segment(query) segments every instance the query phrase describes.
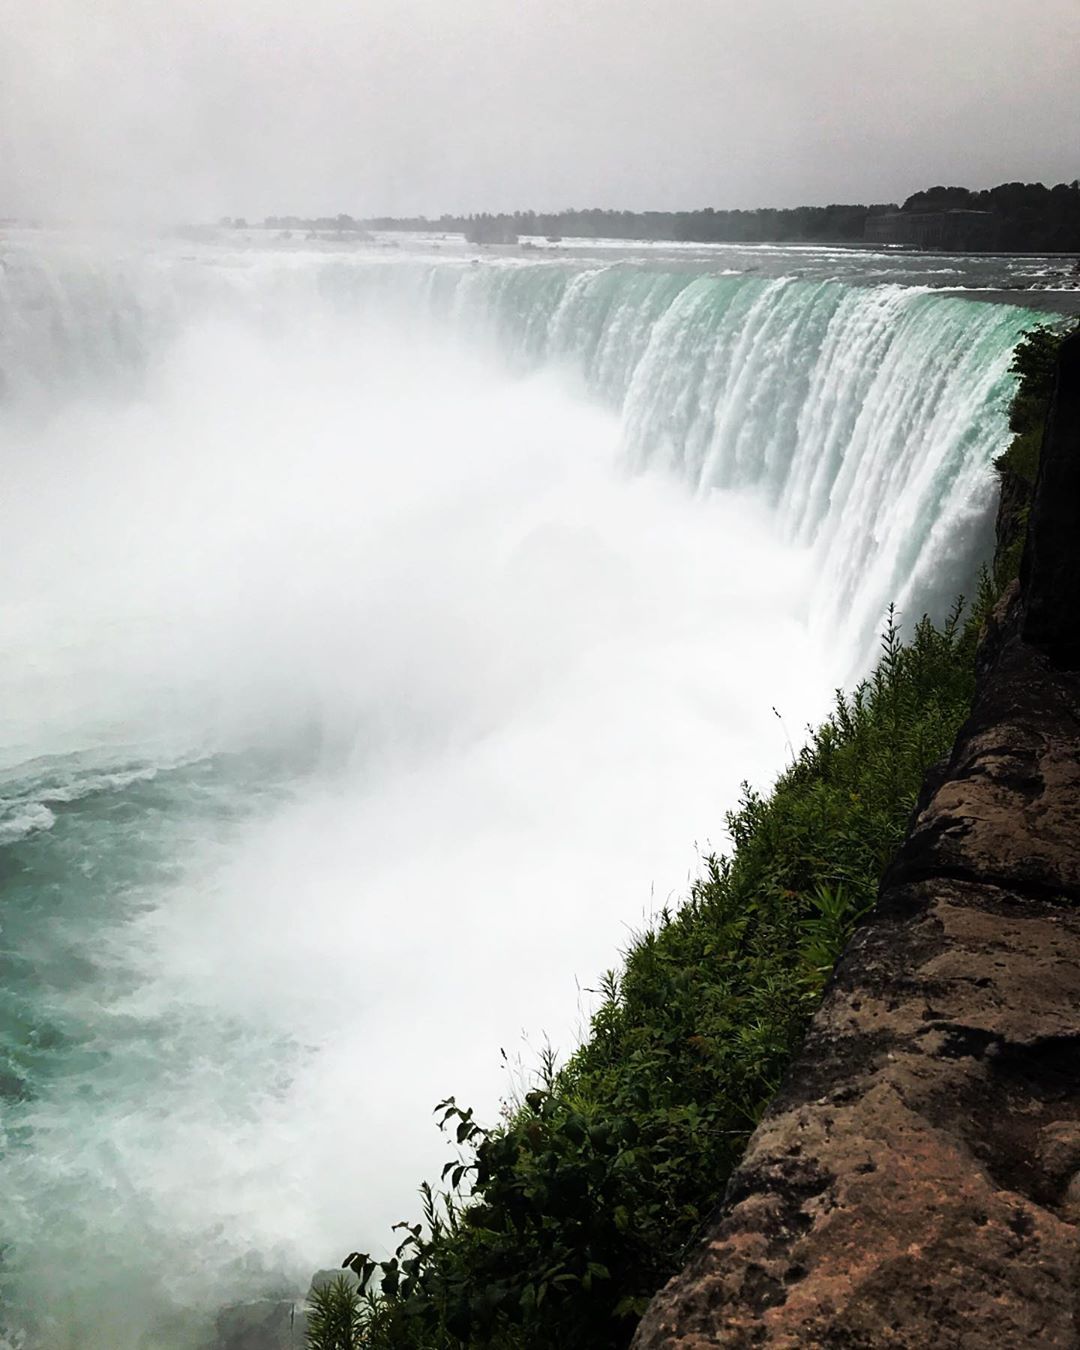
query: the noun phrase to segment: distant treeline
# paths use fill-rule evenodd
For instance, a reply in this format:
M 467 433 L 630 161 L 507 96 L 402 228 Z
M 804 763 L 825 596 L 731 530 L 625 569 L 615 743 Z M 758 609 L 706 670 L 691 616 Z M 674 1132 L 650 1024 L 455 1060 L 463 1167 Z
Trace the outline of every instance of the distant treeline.
M 1049 188 L 1042 184 L 1006 183 L 987 190 L 972 190 L 961 187 L 934 187 L 909 197 L 901 208 L 906 212 L 933 212 L 949 210 L 991 211 L 997 219 L 997 247 L 1006 252 L 1080 252 L 1080 179 L 1069 183 L 1061 183 Z
M 356 222 L 358 227 L 379 230 L 460 232 L 476 242 L 508 242 L 515 236 L 566 238 L 748 242 L 811 240 L 851 242 L 861 240 L 868 212 L 898 209 L 894 206 L 832 205 L 789 209 L 719 210 L 710 207 L 688 212 L 634 212 L 597 208 L 569 209 L 553 213 L 526 211 L 494 214 L 442 215 L 438 219 L 381 217 Z
M 555 240 L 572 237 L 705 242 L 812 242 L 857 243 L 865 238 L 867 218 L 890 212 L 934 212 L 960 209 L 992 212 L 997 222 L 995 245 L 1005 251 L 1080 252 L 1080 181 L 1048 187 L 1042 184 L 1008 183 L 986 190 L 939 186 L 911 195 L 899 208 L 896 204 L 844 204 L 786 209 L 720 210 L 711 207 L 685 212 L 637 212 L 588 208 L 546 213 L 523 211 L 508 213 L 356 219 L 346 215 L 313 219 L 289 216 L 266 218 L 265 226 L 284 230 L 333 231 L 387 230 L 460 232 L 473 243 L 511 243 L 521 236 L 539 236 Z

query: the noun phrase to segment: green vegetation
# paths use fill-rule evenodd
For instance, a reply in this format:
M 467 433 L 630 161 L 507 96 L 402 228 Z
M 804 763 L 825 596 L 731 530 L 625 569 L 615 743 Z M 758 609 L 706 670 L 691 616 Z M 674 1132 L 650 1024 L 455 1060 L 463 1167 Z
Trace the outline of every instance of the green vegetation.
M 1015 349 L 1011 369 L 1020 379 L 1010 409 L 1009 426 L 1014 435 L 1004 452 L 995 459 L 995 466 L 1003 481 L 1003 490 L 1010 493 L 1016 515 L 1010 539 L 1006 540 L 997 560 L 995 580 L 999 588 L 1018 575 L 1031 499 L 1035 484 L 1046 422 L 1052 397 L 1058 351 L 1071 326 L 1038 327 L 1030 331 Z
M 318 1350 L 354 1350 L 355 1346 L 362 1344 L 365 1331 L 365 1301 L 370 1306 L 370 1300 L 365 1300 L 355 1282 L 342 1274 L 331 1281 L 315 1285 L 308 1297 L 306 1338 L 308 1346 Z
M 1053 392 L 1057 355 L 1066 332 L 1059 328 L 1034 328 L 1016 347 L 1010 369 L 1021 378 L 1010 408 L 1009 426 L 1014 436 L 1008 447 L 995 461 L 995 467 L 1001 472 L 1012 472 L 1034 487 L 1046 419 Z
M 924 618 L 904 642 L 891 613 L 875 673 L 851 694 L 837 693 L 834 709 L 766 798 L 749 787 L 727 820 L 732 852 L 708 856 L 685 904 L 633 940 L 620 973 L 606 973 L 588 1039 L 562 1069 L 545 1056 L 534 1089 L 494 1127 L 448 1098 L 436 1109 L 457 1150 L 443 1171 L 441 1194 L 423 1185 L 424 1222 L 398 1226 L 404 1236 L 394 1256 L 383 1263 L 356 1252 L 346 1259 L 367 1292 L 352 1344 L 378 1350 L 615 1350 L 627 1345 L 649 1297 L 685 1261 L 799 1045 L 835 962 L 859 920 L 872 906 L 882 872 L 899 844 L 927 768 L 948 750 L 970 706 L 978 631 L 1018 555 L 992 580 L 984 575 L 977 602 L 965 621 L 960 604 L 941 627 Z M 1033 482 L 1061 333 L 1039 327 L 1018 346 L 1013 367 L 1020 378 L 1009 422 L 1016 438 L 998 461 L 1000 473 Z M 343 1343 L 314 1335 L 312 1350 L 338 1350 Z

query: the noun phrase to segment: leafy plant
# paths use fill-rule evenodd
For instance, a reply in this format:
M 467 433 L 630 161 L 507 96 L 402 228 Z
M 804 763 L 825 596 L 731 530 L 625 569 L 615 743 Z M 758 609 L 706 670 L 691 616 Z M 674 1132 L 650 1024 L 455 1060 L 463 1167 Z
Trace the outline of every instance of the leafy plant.
M 1046 420 L 1053 393 L 1058 350 L 1072 327 L 1059 325 L 1052 327 L 1038 327 L 1031 330 L 1015 348 L 1010 370 L 1020 378 L 1009 410 L 1009 426 L 1014 435 L 1008 447 L 995 461 L 995 466 L 1001 474 L 1012 473 L 1031 488 L 1035 482 Z
M 853 903 L 841 882 L 834 888 L 820 882 L 808 898 L 810 912 L 801 924 L 803 959 L 812 971 L 828 973 L 832 969 L 851 936 L 858 921 L 868 909 L 870 905 Z
M 356 1350 L 365 1342 L 361 1339 L 363 1330 L 362 1294 L 356 1283 L 340 1274 L 334 1280 L 315 1286 L 308 1295 L 306 1342 L 310 1350 Z

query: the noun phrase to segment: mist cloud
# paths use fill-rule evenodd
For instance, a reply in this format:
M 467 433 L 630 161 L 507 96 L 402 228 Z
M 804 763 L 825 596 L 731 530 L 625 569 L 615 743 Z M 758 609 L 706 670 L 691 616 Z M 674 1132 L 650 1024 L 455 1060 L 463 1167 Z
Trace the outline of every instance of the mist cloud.
M 364 0 L 236 0 L 217 6 L 201 0 L 3 0 L 0 11 L 0 216 L 202 218 L 223 214 L 428 212 L 597 205 L 642 208 L 779 205 L 836 200 L 893 200 L 939 180 L 982 185 L 1009 179 L 1071 180 L 1079 171 L 1075 135 L 1080 115 L 1074 56 L 1080 48 L 1080 9 L 1074 0 L 912 0 L 899 7 L 858 0 L 673 0 Z

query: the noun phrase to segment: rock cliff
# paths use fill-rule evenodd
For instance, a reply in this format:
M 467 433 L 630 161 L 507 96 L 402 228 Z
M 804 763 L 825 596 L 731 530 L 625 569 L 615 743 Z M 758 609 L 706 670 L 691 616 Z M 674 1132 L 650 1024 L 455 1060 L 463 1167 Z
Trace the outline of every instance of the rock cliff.
M 699 1350 L 703 1347 L 934 1347 L 1080 1347 L 1080 458 L 1080 342 L 1080 335 L 1064 343 L 1020 577 L 995 610 L 981 647 L 977 697 L 948 762 L 932 772 L 914 812 L 908 838 L 884 879 L 877 908 L 845 952 L 795 1065 L 734 1174 L 706 1245 L 651 1304 L 634 1341 L 635 1350 Z

